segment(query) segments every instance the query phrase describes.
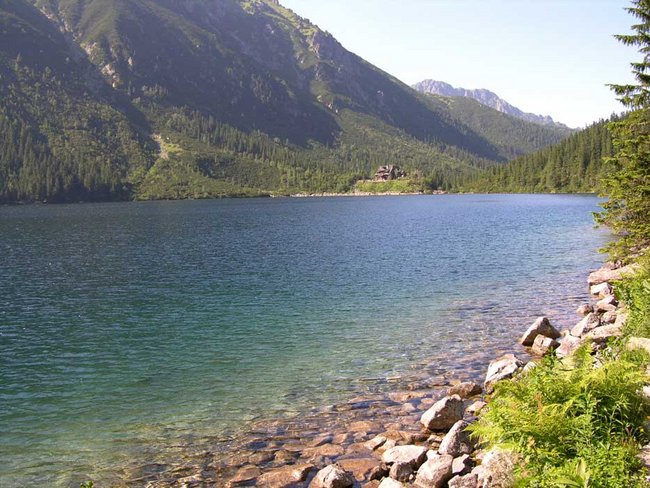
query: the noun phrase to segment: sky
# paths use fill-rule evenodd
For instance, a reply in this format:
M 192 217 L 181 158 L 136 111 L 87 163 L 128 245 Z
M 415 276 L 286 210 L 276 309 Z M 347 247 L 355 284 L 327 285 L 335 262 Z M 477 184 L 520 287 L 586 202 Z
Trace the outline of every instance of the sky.
M 611 83 L 628 83 L 633 81 L 629 63 L 641 59 L 635 48 L 622 45 L 612 35 L 628 33 L 636 19 L 624 9 L 630 6 L 629 0 L 280 0 L 281 4 L 329 32 L 346 48 L 409 85 L 425 79 L 436 79 L 462 88 L 487 88 L 525 112 L 547 115 L 572 127 L 582 127 L 624 109 L 606 84 Z

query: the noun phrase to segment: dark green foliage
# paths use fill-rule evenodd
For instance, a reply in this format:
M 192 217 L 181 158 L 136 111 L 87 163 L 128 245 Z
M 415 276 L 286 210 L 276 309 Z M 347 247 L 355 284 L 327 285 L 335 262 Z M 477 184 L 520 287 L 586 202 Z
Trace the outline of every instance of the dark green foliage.
M 2 40 L 0 54 L 0 105 L 0 201 L 37 200 L 61 201 L 76 200 L 104 200 L 124 198 L 129 194 L 131 182 L 128 177 L 135 169 L 148 167 L 149 152 L 154 148 L 134 122 L 141 122 L 136 111 L 124 100 L 116 99 L 109 103 L 102 95 L 106 87 L 100 77 L 94 78 L 94 91 L 82 81 L 93 69 L 81 59 L 76 61 L 70 57 L 65 39 L 53 25 L 48 24 L 40 12 L 23 2 L 2 1 L 0 13 L 0 36 Z
M 609 245 L 608 249 L 613 258 L 622 258 L 650 244 L 650 73 L 650 62 L 648 56 L 650 49 L 650 0 L 633 0 L 632 5 L 628 10 L 640 21 L 631 27 L 636 33 L 629 35 L 621 35 L 615 36 L 625 44 L 638 47 L 643 57 L 643 61 L 630 64 L 638 84 L 622 85 L 611 85 L 622 102 L 633 110 L 626 118 L 611 125 L 614 140 L 615 154 L 609 161 L 611 168 L 611 174 L 604 182 L 604 194 L 609 199 L 603 206 L 604 210 L 598 217 L 598 222 L 611 228 L 620 238 Z
M 218 2 L 167 0 L 0 0 L 0 123 L 3 129 L 0 150 L 0 201 L 46 200 L 51 201 L 99 200 L 133 198 L 189 198 L 276 193 L 349 191 L 357 180 L 371 176 L 379 165 L 398 164 L 425 182 L 428 188 L 449 188 L 485 168 L 560 140 L 567 132 L 520 121 L 473 103 L 423 96 L 343 48 L 332 36 L 271 0 L 222 0 Z M 154 136 L 161 135 L 183 150 L 167 158 L 157 158 Z
M 516 381 L 505 381 L 498 384 L 487 411 L 471 429 L 486 442 L 515 450 L 523 455 L 524 463 L 519 474 L 521 486 L 537 486 L 541 487 L 566 486 L 566 478 L 577 480 L 580 463 L 584 463 L 584 475 L 589 474 L 591 487 L 625 487 L 642 486 L 642 478 L 638 473 L 639 463 L 634 454 L 640 442 L 645 440 L 642 427 L 650 410 L 650 402 L 639 392 L 647 379 L 641 368 L 646 365 L 626 358 L 605 358 L 602 365 L 595 366 L 588 346 L 582 348 L 573 359 L 573 368 L 552 358 L 546 358 L 535 368 Z
M 646 256 L 639 261 L 641 268 L 633 277 L 617 283 L 616 290 L 617 297 L 627 303 L 628 317 L 625 328 L 627 334 L 633 336 L 650 338 L 650 257 Z
M 607 226 L 619 237 L 606 247 L 613 259 L 620 259 L 650 244 L 650 109 L 642 108 L 631 113 L 621 121 L 611 124 L 614 140 L 615 154 L 608 162 L 612 172 L 604 181 L 604 194 L 609 199 L 603 205 L 604 211 L 598 215 L 598 222 Z
M 603 163 L 603 159 L 611 156 L 613 152 L 610 130 L 607 121 L 600 121 L 583 130 L 574 134 L 557 144 L 534 153 L 520 157 L 505 165 L 494 167 L 483 173 L 474 175 L 460 185 L 460 189 L 467 191 L 494 192 L 595 192 L 599 189 L 601 180 L 607 174 L 608 166 Z

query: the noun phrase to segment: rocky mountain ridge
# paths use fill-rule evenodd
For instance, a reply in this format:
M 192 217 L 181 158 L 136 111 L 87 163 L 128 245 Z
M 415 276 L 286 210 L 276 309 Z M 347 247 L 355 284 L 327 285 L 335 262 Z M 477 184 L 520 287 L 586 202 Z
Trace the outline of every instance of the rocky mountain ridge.
M 547 115 L 541 115 L 525 112 L 509 103 L 490 90 L 484 89 L 470 89 L 455 87 L 446 82 L 427 79 L 413 85 L 413 88 L 423 93 L 434 94 L 449 97 L 465 97 L 473 99 L 500 112 L 531 122 L 549 126 L 567 128 L 567 126 L 559 122 L 554 121 L 553 118 Z

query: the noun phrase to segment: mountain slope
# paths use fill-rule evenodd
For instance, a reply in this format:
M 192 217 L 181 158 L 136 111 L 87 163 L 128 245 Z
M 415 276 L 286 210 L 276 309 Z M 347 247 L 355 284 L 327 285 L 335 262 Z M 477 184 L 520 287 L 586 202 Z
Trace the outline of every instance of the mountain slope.
M 396 163 L 435 186 L 446 186 L 472 173 L 558 141 L 567 134 L 561 129 L 526 123 L 493 110 L 440 97 L 422 95 L 348 51 L 329 34 L 271 0 L 0 0 L 0 59 L 2 63 L 2 89 L 12 93 L 0 101 L 3 126 L 11 126 L 0 149 L 0 200 L 56 199 L 63 200 L 91 199 L 212 197 L 221 195 L 305 191 L 345 191 L 359 178 L 367 177 L 381 164 Z M 38 160 L 39 171 L 29 169 L 31 159 Z M 33 156 L 18 157 L 28 145 Z M 47 184 L 47 178 L 67 183 Z
M 457 88 L 445 82 L 427 79 L 413 85 L 413 88 L 420 92 L 450 97 L 461 97 L 470 98 L 476 100 L 482 104 L 495 109 L 499 111 L 526 121 L 551 126 L 563 128 L 567 128 L 565 125 L 554 121 L 549 115 L 541 115 L 524 112 L 501 98 L 493 92 L 486 89 L 473 89 Z
M 0 161 L 0 195 L 6 200 L 40 199 L 67 200 L 71 196 L 87 199 L 105 199 L 129 194 L 129 176 L 146 168 L 147 155 L 154 147 L 148 143 L 146 120 L 126 99 L 110 91 L 98 74 L 93 77 L 94 67 L 82 57 L 71 51 L 64 36 L 35 9 L 28 3 L 0 0 L 0 30 L 2 34 L 2 50 L 0 54 L 0 145 L 2 157 Z
M 602 160 L 613 155 L 611 136 L 607 126 L 610 121 L 601 120 L 557 144 L 534 153 L 523 156 L 501 166 L 491 168 L 484 173 L 471 176 L 456 188 L 466 191 L 493 192 L 594 192 L 599 191 L 599 184 L 609 168 Z

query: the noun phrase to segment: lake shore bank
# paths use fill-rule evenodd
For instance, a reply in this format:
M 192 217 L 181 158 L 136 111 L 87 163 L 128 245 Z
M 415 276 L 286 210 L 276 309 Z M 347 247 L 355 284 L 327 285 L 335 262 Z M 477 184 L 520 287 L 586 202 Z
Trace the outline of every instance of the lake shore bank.
M 489 364 L 485 362 L 485 354 L 453 371 L 432 377 L 428 374 L 416 373 L 410 378 L 392 378 L 394 385 L 388 392 L 361 396 L 343 404 L 324 406 L 296 419 L 254 423 L 244 442 L 234 442 L 216 452 L 203 453 L 204 459 L 210 459 L 200 470 L 186 466 L 172 470 L 161 478 L 160 474 L 132 479 L 127 483 L 148 481 L 145 486 L 159 488 L 176 486 L 193 487 L 212 486 L 241 487 L 252 486 L 296 488 L 300 487 L 329 488 L 340 486 L 376 488 L 422 486 L 477 487 L 492 486 L 489 480 L 511 476 L 515 461 L 507 456 L 475 450 L 475 444 L 461 430 L 475 420 L 497 381 L 506 380 L 534 367 L 535 361 L 554 350 L 559 357 L 567 357 L 588 339 L 601 346 L 610 338 L 619 336 L 627 314 L 614 298 L 611 283 L 631 268 L 620 269 L 610 263 L 589 276 L 589 291 L 592 299 L 579 307 L 576 314 L 582 317 L 571 330 L 558 331 L 546 320 L 539 319 L 523 333 L 519 343 L 493 354 Z M 422 365 L 413 365 L 413 372 L 423 371 Z
M 446 479 L 442 483 L 420 486 L 484 486 L 478 481 L 495 474 L 485 473 L 485 469 L 504 469 L 501 464 L 492 466 L 492 457 L 485 461 L 484 452 L 474 452 L 474 443 L 459 438 L 458 426 L 472 423 L 484 405 L 496 381 L 507 379 L 534 366 L 534 362 L 550 351 L 559 348 L 557 355 L 563 357 L 569 355 L 590 332 L 596 331 L 599 343 L 618 335 L 626 317 L 611 297 L 612 288 L 606 280 L 616 273 L 611 265 L 598 270 L 605 278 L 590 282 L 592 300 L 579 308 L 578 315 L 584 316 L 571 330 L 557 331 L 545 320 L 539 320 L 525 332 L 519 344 L 493 354 L 487 363 L 485 353 L 452 371 L 433 377 L 426 374 L 415 374 L 407 383 L 395 377 L 393 391 L 358 397 L 343 404 L 324 406 L 294 420 L 281 420 L 253 423 L 244 441 L 236 441 L 204 455 L 206 463 L 201 470 L 187 466 L 177 468 L 163 476 L 157 475 L 133 478 L 127 482 L 128 486 L 146 482 L 147 487 L 256 486 L 279 487 L 333 487 L 337 484 L 322 484 L 316 477 L 325 469 L 338 470 L 336 475 L 354 479 L 354 486 L 374 488 L 413 486 L 420 470 L 432 459 L 438 464 L 442 457 L 449 466 L 444 467 Z M 427 429 L 425 418 L 434 410 L 442 410 L 450 400 L 459 401 L 463 408 L 441 424 L 431 423 Z M 417 448 L 419 460 L 393 461 L 392 456 Z M 460 443 L 469 443 L 470 447 L 448 447 Z M 422 365 L 413 365 L 413 371 L 422 371 Z M 499 457 L 498 463 L 510 462 Z M 597 315 L 598 325 L 593 325 Z

